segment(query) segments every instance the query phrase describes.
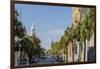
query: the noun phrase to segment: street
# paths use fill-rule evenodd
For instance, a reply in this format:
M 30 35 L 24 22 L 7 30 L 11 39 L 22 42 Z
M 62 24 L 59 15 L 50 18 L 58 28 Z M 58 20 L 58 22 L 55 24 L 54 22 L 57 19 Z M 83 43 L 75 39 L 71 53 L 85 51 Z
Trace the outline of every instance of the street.
M 44 58 L 39 58 L 37 62 L 35 63 L 38 64 L 55 64 L 59 62 L 55 61 L 57 60 L 52 57 L 48 56 Z M 33 62 L 33 64 L 34 64 L 34 63 Z

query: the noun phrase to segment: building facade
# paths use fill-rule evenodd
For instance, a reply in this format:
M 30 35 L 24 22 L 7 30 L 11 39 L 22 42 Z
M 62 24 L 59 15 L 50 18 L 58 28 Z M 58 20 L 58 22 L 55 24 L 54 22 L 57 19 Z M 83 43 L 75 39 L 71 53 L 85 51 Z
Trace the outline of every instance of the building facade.
M 67 48 L 68 54 L 67 58 L 68 57 L 67 62 L 68 60 L 68 64 L 69 63 L 73 62 L 73 46 L 71 40 L 68 44 Z
M 82 11 L 80 7 L 72 7 L 72 25 L 73 29 L 76 29 L 79 24 L 82 17 Z M 76 62 L 80 61 L 80 56 L 79 58 L 80 54 L 80 48 L 81 48 L 78 41 L 74 40 L 73 39 L 74 43 L 73 45 L 74 45 L 73 49 L 74 48 L 73 52 L 74 50 L 73 54 L 74 56 L 73 55 L 74 61 L 72 62 Z M 81 55 L 84 55 L 84 51 L 83 54 Z
M 89 8 L 73 7 L 72 8 L 72 21 L 73 25 L 72 23 L 73 29 L 76 29 L 79 24 L 80 22 L 81 24 L 81 22 L 88 13 L 89 12 Z M 74 41 L 74 62 L 84 62 L 84 54 L 86 54 L 85 59 L 86 62 L 87 60 L 87 56 L 88 54 L 87 53 L 89 45 L 88 46 L 86 42 L 86 49 L 84 53 L 84 42 L 82 46 L 79 44 L 81 43 L 75 40 Z

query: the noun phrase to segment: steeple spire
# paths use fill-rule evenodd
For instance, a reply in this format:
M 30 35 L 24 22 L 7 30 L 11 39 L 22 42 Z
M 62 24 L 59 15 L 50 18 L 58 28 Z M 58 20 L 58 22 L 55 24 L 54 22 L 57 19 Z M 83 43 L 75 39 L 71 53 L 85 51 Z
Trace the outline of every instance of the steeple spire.
M 34 23 L 32 23 L 30 35 L 33 36 L 35 36 L 35 28 Z

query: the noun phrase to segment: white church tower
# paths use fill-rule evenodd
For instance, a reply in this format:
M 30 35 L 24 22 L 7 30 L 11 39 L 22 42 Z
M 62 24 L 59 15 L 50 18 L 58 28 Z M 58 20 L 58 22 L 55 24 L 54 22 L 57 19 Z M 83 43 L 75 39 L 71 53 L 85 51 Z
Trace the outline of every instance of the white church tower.
M 30 34 L 30 36 L 34 36 L 35 34 L 35 27 L 33 22 L 32 24 Z

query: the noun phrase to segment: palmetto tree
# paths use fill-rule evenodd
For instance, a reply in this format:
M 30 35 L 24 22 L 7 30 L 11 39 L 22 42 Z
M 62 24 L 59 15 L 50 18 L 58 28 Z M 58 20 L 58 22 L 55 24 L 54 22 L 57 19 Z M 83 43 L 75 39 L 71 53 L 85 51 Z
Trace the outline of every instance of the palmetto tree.
M 20 42 L 25 35 L 26 33 L 25 34 L 25 29 L 21 22 L 21 21 L 18 20 L 18 17 L 19 15 L 17 11 L 15 11 L 14 26 L 14 34 L 16 41 L 15 39 L 15 49 L 14 47 L 15 51 L 15 52 L 20 52 L 20 61 L 22 60 L 22 52 L 24 48 L 22 46 Z M 16 39 L 16 38 L 17 38 L 18 39 Z M 19 53 L 18 53 L 18 54 L 19 54 Z
M 67 48 L 68 42 L 67 44 L 68 40 L 66 40 L 67 38 L 65 40 L 65 35 L 63 35 L 60 40 L 59 42 L 60 48 L 62 51 L 62 52 L 65 56 L 64 59 L 66 63 L 68 57 L 67 56 L 68 52 L 67 54 Z
M 73 56 L 72 58 L 74 63 L 74 41 L 75 37 L 74 30 L 72 27 L 67 27 L 67 30 L 65 31 L 66 41 L 67 39 L 66 44 L 67 45 L 70 41 L 72 44 L 72 50 L 73 54 L 72 52 Z
M 75 36 L 74 36 L 76 40 L 77 42 L 78 40 L 79 46 L 79 55 L 78 60 L 80 63 L 81 57 L 82 46 L 81 35 L 81 24 L 80 22 L 74 31 Z
M 94 23 L 93 25 L 94 18 L 93 20 L 94 14 L 93 16 L 93 12 L 90 8 L 90 12 L 83 18 L 83 21 L 81 21 L 80 30 L 80 39 L 82 43 L 83 41 L 84 45 L 84 63 L 86 60 L 86 51 L 87 39 L 89 41 L 94 29 Z
M 44 50 L 41 46 L 40 44 L 41 42 L 39 38 L 35 35 L 35 32 L 33 32 L 32 36 L 27 35 L 26 30 L 22 23 L 18 20 L 18 17 L 19 15 L 17 11 L 15 11 L 15 17 L 14 22 L 15 26 L 14 29 L 15 33 L 14 31 L 15 37 L 19 38 L 17 40 L 19 41 L 16 41 L 15 47 L 15 51 L 20 51 L 21 52 L 20 57 L 21 60 L 19 61 L 23 61 L 22 57 L 23 58 L 24 57 L 23 53 L 27 54 L 29 58 L 29 62 L 30 60 L 31 62 L 32 56 L 39 56 L 40 54 L 44 54 Z

